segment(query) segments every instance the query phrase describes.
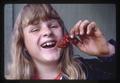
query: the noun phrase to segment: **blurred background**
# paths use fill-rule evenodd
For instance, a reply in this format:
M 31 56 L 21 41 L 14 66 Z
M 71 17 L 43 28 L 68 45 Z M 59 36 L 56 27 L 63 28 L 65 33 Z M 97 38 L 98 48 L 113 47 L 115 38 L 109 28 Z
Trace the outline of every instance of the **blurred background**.
M 112 39 L 116 40 L 116 8 L 115 4 L 52 4 L 52 5 L 56 10 L 63 20 L 68 31 L 69 31 L 71 27 L 73 27 L 75 23 L 81 19 L 82 20 L 83 20 L 87 19 L 91 21 L 95 21 L 100 28 L 101 30 L 104 34 L 107 40 Z M 10 49 L 11 39 L 12 29 L 14 25 L 15 20 L 20 10 L 25 4 L 5 4 L 4 11 L 4 71 L 5 69 L 4 73 L 7 73 L 7 68 L 9 64 L 8 64 L 11 60 Z M 88 56 L 87 54 L 80 52 L 75 46 L 74 49 L 74 55 L 76 56 L 80 56 L 86 58 L 96 58 L 98 57 Z

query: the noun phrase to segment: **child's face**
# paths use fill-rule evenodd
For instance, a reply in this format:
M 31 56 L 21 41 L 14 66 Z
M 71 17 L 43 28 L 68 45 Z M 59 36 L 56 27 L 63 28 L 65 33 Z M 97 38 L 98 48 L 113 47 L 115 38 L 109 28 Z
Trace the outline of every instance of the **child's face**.
M 49 62 L 53 62 L 58 61 L 58 60 L 60 57 L 60 51 L 61 49 L 57 47 L 58 40 L 59 42 L 60 40 L 61 39 L 63 35 L 62 28 L 58 22 L 57 20 L 53 19 L 50 20 L 46 21 L 34 22 L 33 24 L 29 25 L 23 29 L 24 39 L 25 45 L 29 53 L 33 59 L 34 61 L 47 62 L 47 63 Z

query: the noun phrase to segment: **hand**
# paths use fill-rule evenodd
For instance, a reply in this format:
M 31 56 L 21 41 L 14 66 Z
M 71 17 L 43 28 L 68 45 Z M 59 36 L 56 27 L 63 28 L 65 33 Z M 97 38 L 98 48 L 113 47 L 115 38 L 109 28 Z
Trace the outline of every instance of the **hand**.
M 107 55 L 108 53 L 109 55 L 109 49 L 108 44 L 104 36 L 98 27 L 97 27 L 95 22 L 89 22 L 88 20 L 80 21 L 82 20 L 78 21 L 75 25 L 70 31 L 70 35 L 74 36 L 79 35 L 80 39 L 80 40 L 76 45 L 80 50 L 90 55 L 103 56 Z

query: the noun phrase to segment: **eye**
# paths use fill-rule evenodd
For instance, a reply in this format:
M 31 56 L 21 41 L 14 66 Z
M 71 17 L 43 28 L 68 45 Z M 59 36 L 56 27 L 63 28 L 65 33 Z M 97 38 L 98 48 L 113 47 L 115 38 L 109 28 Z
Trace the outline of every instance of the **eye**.
M 53 25 L 49 26 L 52 28 L 57 28 L 57 26 Z
M 55 24 L 51 24 L 50 27 L 51 28 L 57 28 L 59 26 Z
M 33 28 L 33 30 L 32 28 L 30 32 L 37 32 L 41 30 L 38 28 Z

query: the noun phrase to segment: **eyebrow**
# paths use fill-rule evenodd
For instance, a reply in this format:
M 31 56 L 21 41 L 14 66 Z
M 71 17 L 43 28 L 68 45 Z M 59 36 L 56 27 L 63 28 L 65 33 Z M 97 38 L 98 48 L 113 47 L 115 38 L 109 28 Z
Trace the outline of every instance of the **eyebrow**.
M 57 20 L 55 19 L 51 19 L 43 22 L 47 22 L 49 24 L 54 23 L 58 23 L 59 24 Z M 32 26 L 32 24 L 27 24 L 30 26 L 27 28 L 31 28 Z
M 54 19 L 50 19 L 52 20 L 48 20 L 47 23 L 58 23 L 58 21 Z
M 48 24 L 59 24 L 57 20 L 55 19 L 52 19 L 48 20 L 42 22 L 46 22 Z

